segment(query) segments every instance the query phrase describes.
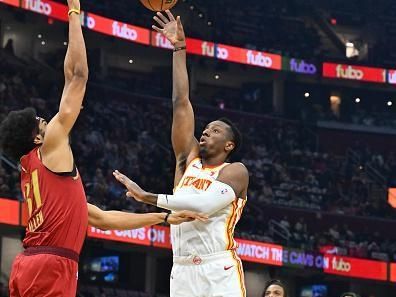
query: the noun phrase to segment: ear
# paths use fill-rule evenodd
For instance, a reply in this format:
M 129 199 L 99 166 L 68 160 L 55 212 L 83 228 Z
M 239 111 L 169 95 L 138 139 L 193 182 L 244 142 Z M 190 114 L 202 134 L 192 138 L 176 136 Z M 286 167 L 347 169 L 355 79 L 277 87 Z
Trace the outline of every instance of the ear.
M 44 139 L 42 135 L 38 134 L 37 134 L 34 140 L 34 144 L 39 145 L 43 143 Z
M 235 147 L 235 143 L 231 141 L 228 141 L 225 146 L 225 151 L 228 153 L 232 151 L 232 149 L 233 151 Z

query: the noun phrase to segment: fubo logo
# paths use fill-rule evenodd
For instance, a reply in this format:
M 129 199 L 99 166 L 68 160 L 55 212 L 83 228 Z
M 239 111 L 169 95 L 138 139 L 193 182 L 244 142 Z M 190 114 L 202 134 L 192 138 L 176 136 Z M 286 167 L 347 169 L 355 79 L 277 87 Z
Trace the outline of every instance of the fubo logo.
M 349 65 L 350 66 L 346 66 L 339 64 L 336 68 L 336 74 L 338 78 L 343 78 L 350 79 L 359 80 L 363 79 L 364 73 L 362 70 L 356 69 Z
M 252 65 L 270 68 L 272 66 L 273 62 L 271 58 L 267 56 L 266 56 L 260 52 L 259 51 L 256 55 L 253 51 L 249 50 L 246 55 L 247 55 L 247 63 Z
M 307 74 L 316 74 L 317 72 L 317 67 L 313 64 L 308 63 L 303 60 L 300 60 L 292 58 L 290 61 L 290 71 L 298 73 Z
M 138 36 L 136 30 L 130 28 L 125 24 L 124 23 L 121 27 L 120 24 L 116 21 L 114 21 L 112 25 L 113 32 L 112 32 L 114 36 L 120 37 L 123 38 L 130 40 L 136 40 Z
M 155 37 L 154 40 L 156 46 L 158 47 L 171 49 L 175 48 L 173 46 L 167 38 L 160 33 L 155 33 Z
M 227 49 L 220 46 L 212 45 L 208 44 L 206 41 L 202 43 L 202 55 L 211 57 L 215 57 L 221 59 L 227 59 L 229 55 L 228 51 Z
M 27 0 L 26 3 L 26 8 L 32 11 L 47 15 L 50 15 L 52 11 L 52 9 L 51 5 L 40 0 Z
M 342 258 L 337 261 L 336 257 L 335 259 L 334 257 L 332 261 L 332 266 L 333 270 L 343 272 L 350 272 L 352 267 L 351 268 L 351 264 L 348 262 L 343 260 Z

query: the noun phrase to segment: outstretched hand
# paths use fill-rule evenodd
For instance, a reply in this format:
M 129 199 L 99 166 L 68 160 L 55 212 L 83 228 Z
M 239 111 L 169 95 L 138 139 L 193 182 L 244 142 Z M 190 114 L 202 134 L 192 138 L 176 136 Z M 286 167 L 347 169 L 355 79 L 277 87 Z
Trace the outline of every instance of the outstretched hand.
M 199 214 L 195 212 L 184 210 L 185 211 L 176 212 L 169 215 L 167 222 L 170 224 L 174 225 L 178 225 L 182 223 L 197 220 L 204 222 L 209 218 L 207 216 L 203 214 Z
M 114 177 L 121 183 L 126 187 L 128 192 L 126 194 L 127 196 L 135 199 L 136 201 L 143 202 L 143 198 L 147 192 L 145 191 L 138 185 L 126 176 L 118 171 L 119 170 L 115 170 L 113 173 Z
M 162 14 L 161 12 L 157 12 L 157 15 L 152 18 L 157 22 L 160 27 L 153 25 L 152 28 L 158 32 L 163 34 L 171 43 L 172 45 L 176 45 L 185 46 L 185 35 L 182 23 L 179 15 L 176 19 L 175 19 L 172 13 L 168 10 L 166 10 L 167 17 Z

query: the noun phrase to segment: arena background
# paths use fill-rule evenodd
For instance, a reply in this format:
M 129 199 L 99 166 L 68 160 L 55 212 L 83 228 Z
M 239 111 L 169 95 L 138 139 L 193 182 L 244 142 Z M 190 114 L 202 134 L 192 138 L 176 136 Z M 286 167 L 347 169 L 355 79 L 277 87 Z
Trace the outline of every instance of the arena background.
M 353 291 L 364 297 L 396 297 L 396 228 L 393 187 L 396 182 L 396 121 L 395 112 L 396 56 L 393 50 L 396 39 L 396 4 L 389 0 L 337 0 L 319 1 L 285 0 L 270 1 L 264 0 L 180 0 L 173 12 L 182 16 L 188 38 L 188 57 L 192 100 L 198 119 L 197 132 L 211 119 L 226 116 L 238 123 L 244 135 L 244 148 L 237 158 L 245 163 L 251 174 L 248 203 L 237 229 L 238 251 L 244 261 L 248 297 L 261 296 L 265 281 L 271 278 L 280 278 L 287 283 L 292 297 L 338 297 L 342 292 Z M 158 210 L 125 200 L 123 190 L 112 178 L 112 169 L 123 170 L 152 192 L 171 192 L 174 163 L 170 145 L 171 105 L 171 47 L 163 37 L 151 30 L 152 14 L 136 0 L 104 1 L 82 0 L 83 22 L 90 68 L 90 80 L 83 111 L 72 135 L 72 144 L 90 202 L 103 208 L 142 212 Z M 33 105 L 43 117 L 49 118 L 57 108 L 63 84 L 63 60 L 67 44 L 67 10 L 64 1 L 36 0 L 0 0 L 0 121 L 10 110 Z M 172 262 L 168 226 L 157 226 L 126 232 L 104 232 L 90 227 L 80 263 L 78 296 L 168 296 L 170 267 Z M 0 174 L 0 232 L 1 296 L 8 296 L 6 287 L 13 258 L 20 252 L 26 215 L 18 185 L 19 173 L 16 165 L 1 155 Z

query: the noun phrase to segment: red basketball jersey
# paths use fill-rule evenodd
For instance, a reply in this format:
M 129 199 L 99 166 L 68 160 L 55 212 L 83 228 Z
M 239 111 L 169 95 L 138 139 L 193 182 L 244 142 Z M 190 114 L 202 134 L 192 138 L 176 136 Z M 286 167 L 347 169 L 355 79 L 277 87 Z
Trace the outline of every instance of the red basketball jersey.
M 36 246 L 51 246 L 64 248 L 72 250 L 79 254 L 81 250 L 86 234 L 88 222 L 88 214 L 86 197 L 81 178 L 76 170 L 76 176 L 63 176 L 53 173 L 42 164 L 40 156 L 39 149 L 35 148 L 28 154 L 21 158 L 21 187 L 28 210 L 29 216 L 25 239 L 23 242 L 25 248 Z

